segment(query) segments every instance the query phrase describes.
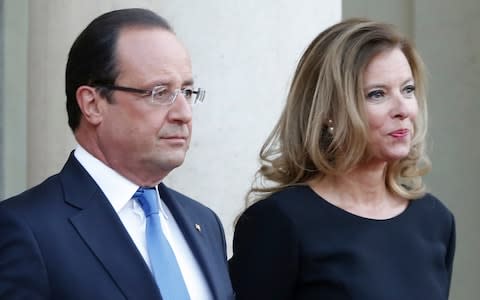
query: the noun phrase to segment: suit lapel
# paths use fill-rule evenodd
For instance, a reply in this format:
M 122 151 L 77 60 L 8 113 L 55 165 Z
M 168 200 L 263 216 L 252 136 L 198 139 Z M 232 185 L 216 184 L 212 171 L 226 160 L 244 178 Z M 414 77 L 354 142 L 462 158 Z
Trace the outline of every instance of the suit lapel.
M 213 259 L 214 255 L 211 250 L 207 236 L 201 231 L 202 225 L 202 221 L 195 212 L 184 207 L 180 203 L 164 184 L 160 184 L 159 187 L 160 196 L 167 205 L 185 238 L 202 270 L 206 278 L 215 300 L 220 298 L 217 284 L 214 282 L 221 282 L 215 277 L 220 276 L 215 268 L 216 263 Z M 200 226 L 200 230 L 198 230 L 198 225 Z
M 71 154 L 69 159 L 60 174 L 64 190 L 66 202 L 80 209 L 78 213 L 70 218 L 71 223 L 84 241 L 106 270 L 127 299 L 161 299 L 158 289 L 150 271 L 110 203 L 94 181 Z

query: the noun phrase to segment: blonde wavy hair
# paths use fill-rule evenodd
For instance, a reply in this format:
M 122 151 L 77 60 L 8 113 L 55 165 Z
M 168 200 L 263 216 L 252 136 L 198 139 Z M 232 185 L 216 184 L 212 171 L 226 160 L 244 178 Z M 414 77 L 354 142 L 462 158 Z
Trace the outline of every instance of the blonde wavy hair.
M 407 157 L 387 165 L 385 181 L 388 190 L 399 196 L 409 199 L 420 198 L 426 191 L 421 177 L 430 170 L 430 163 L 424 151 L 427 126 L 426 82 L 424 64 L 410 42 L 391 25 L 364 19 L 352 18 L 334 25 L 322 32 L 312 41 L 299 61 L 290 88 L 286 104 L 279 120 L 260 151 L 260 167 L 246 199 L 247 206 L 266 197 L 274 192 L 293 185 L 304 184 L 315 176 L 338 175 L 346 173 L 362 162 L 368 160 L 368 124 L 364 108 L 363 74 L 369 62 L 379 53 L 396 48 L 400 49 L 407 58 L 412 71 L 416 88 L 415 92 L 418 103 L 419 112 L 414 122 L 414 130 L 411 149 Z M 333 134 L 328 132 L 328 120 L 333 120 L 335 127 Z

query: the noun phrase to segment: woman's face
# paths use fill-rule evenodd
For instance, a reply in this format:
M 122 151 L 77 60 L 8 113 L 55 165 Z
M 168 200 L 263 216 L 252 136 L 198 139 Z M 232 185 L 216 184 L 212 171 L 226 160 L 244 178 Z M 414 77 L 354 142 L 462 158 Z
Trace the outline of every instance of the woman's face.
M 406 157 L 410 151 L 413 132 L 413 121 L 415 120 L 418 110 L 418 104 L 415 95 L 415 84 L 410 66 L 403 52 L 399 48 L 394 48 L 380 53 L 373 58 L 366 67 L 364 74 L 363 90 L 365 97 L 365 109 L 368 121 L 369 129 L 369 152 L 373 160 L 385 162 L 395 161 Z

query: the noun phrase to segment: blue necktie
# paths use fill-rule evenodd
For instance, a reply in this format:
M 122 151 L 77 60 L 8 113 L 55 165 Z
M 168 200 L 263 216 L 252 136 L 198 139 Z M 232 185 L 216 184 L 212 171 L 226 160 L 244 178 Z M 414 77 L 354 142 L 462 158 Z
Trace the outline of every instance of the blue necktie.
M 147 246 L 152 272 L 164 300 L 189 300 L 190 298 L 182 275 L 175 256 L 171 247 L 168 241 L 164 235 L 161 226 L 157 197 L 157 191 L 153 188 L 146 188 L 140 187 L 135 194 L 133 198 L 137 199 L 145 213 L 146 219 L 146 234 Z

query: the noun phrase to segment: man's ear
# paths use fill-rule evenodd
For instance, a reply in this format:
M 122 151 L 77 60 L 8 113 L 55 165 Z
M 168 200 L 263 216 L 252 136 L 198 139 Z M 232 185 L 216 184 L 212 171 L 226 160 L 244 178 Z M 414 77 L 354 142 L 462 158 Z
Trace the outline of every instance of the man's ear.
M 95 88 L 88 86 L 84 85 L 77 88 L 76 95 L 76 100 L 85 120 L 89 123 L 95 126 L 101 123 L 103 117 L 102 112 L 102 106 L 104 101 L 97 92 Z

